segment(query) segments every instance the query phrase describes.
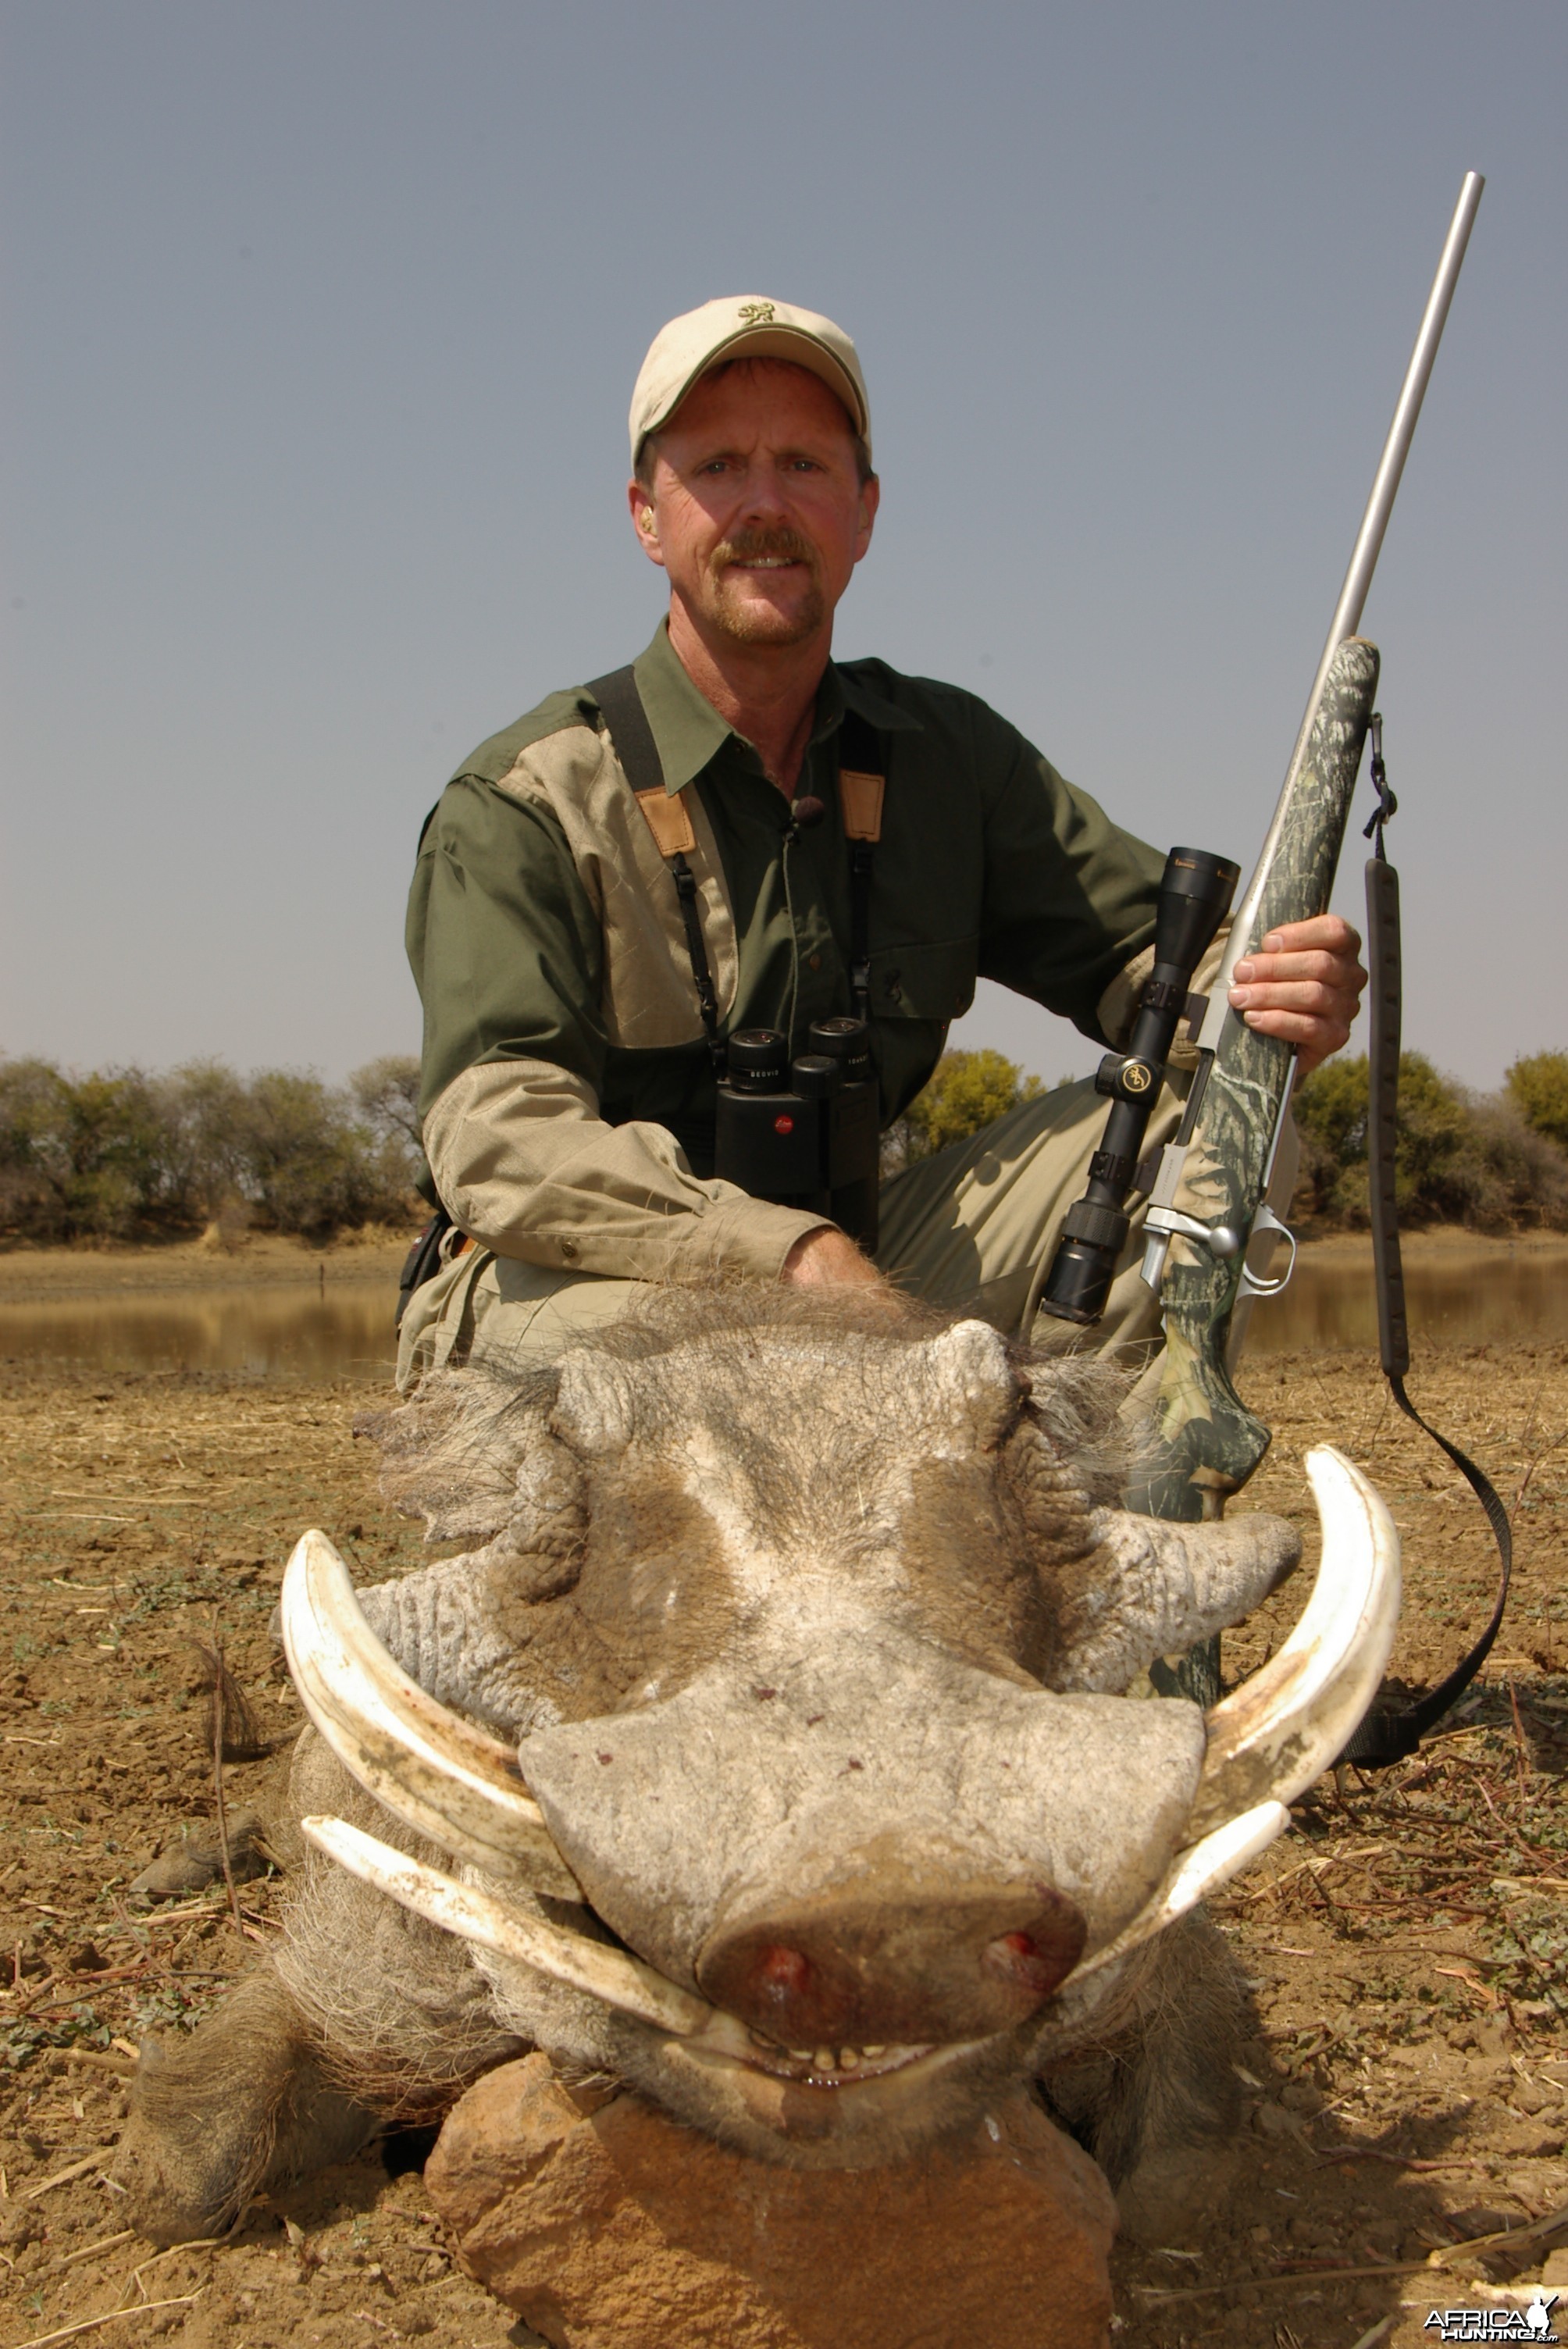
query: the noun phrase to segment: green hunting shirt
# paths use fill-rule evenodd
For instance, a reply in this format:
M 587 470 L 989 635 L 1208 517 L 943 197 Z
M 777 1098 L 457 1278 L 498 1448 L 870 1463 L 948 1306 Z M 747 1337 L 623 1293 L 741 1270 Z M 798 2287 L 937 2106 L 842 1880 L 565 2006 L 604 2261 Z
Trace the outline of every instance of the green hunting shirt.
M 426 1145 L 437 1187 L 459 1224 L 500 1253 L 546 1266 L 644 1278 L 718 1267 L 774 1273 L 795 1239 L 822 1219 L 755 1202 L 711 1175 L 716 1092 L 675 885 L 589 692 L 555 694 L 462 763 L 425 826 L 410 901 L 407 946 L 424 1008 L 423 1087 Z M 1162 855 L 1119 828 L 978 697 L 864 659 L 829 665 L 798 790 L 825 802 L 825 820 L 800 831 L 751 745 L 734 732 L 686 675 L 662 626 L 634 670 L 670 796 L 681 792 L 696 840 L 690 856 L 724 1034 L 748 1025 L 780 1029 L 799 1050 L 810 1020 L 850 1011 L 851 858 L 840 815 L 838 731 L 848 709 L 876 730 L 887 779 L 870 908 L 871 1018 L 885 1124 L 921 1091 L 982 975 L 1024 994 L 1109 1044 L 1122 1040 L 1150 941 Z

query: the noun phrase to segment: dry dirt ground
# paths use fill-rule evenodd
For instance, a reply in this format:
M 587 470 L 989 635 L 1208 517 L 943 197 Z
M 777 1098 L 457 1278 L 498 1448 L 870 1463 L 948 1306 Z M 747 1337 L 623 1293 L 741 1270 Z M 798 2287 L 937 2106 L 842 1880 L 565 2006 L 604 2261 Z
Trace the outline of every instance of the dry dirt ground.
M 0 1698 L 5 1831 L 0 1863 L 0 2338 L 14 2345 L 124 2310 L 78 2337 L 129 2348 L 155 2333 L 195 2349 L 426 2341 L 438 2349 L 533 2339 L 454 2268 L 423 2197 L 417 2144 L 400 2143 L 255 2210 L 222 2245 L 154 2255 L 125 2233 L 120 2196 L 105 2174 L 139 2034 L 192 2025 L 273 1931 L 279 1885 L 243 1883 L 238 1931 L 222 1888 L 145 1908 L 127 1889 L 149 1857 L 212 1820 L 213 1775 L 197 1642 L 220 1643 L 266 1738 L 286 1738 L 301 1720 L 267 1634 L 285 1553 L 304 1525 L 326 1526 L 366 1579 L 412 1563 L 417 1535 L 386 1510 L 349 1423 L 374 1392 L 362 1385 L 82 1372 L 0 1361 Z M 1440 1425 L 1483 1458 L 1514 1510 L 1521 1553 L 1510 1623 L 1480 1692 L 1418 1760 L 1375 1781 L 1325 1782 L 1296 1809 L 1295 1829 L 1219 1905 L 1256 1996 L 1256 2033 L 1243 2057 L 1250 2115 L 1234 2189 L 1207 2230 L 1160 2251 L 1116 2253 L 1119 2342 L 1148 2349 L 1214 2342 L 1339 2349 L 1375 2339 L 1412 2349 L 1433 2306 L 1479 2305 L 1506 2280 L 1537 2278 L 1560 2235 L 1535 2224 L 1568 2203 L 1563 2138 L 1568 2116 L 1568 1812 L 1563 1783 L 1568 1751 L 1568 1348 L 1427 1350 L 1410 1384 Z M 1309 1520 L 1301 1450 L 1330 1437 L 1373 1473 L 1405 1531 L 1409 1594 L 1396 1666 L 1418 1683 L 1446 1670 L 1490 1607 L 1491 1562 L 1481 1517 L 1443 1459 L 1391 1411 L 1365 1357 L 1319 1354 L 1254 1361 L 1244 1383 L 1277 1435 L 1255 1499 Z M 266 1810 L 277 1759 L 226 1766 L 226 1801 Z M 1288 1592 L 1274 1617 L 1227 1642 L 1228 1673 L 1257 1661 L 1291 1617 Z M 1451 2247 L 1496 2233 L 1511 2240 L 1471 2252 Z

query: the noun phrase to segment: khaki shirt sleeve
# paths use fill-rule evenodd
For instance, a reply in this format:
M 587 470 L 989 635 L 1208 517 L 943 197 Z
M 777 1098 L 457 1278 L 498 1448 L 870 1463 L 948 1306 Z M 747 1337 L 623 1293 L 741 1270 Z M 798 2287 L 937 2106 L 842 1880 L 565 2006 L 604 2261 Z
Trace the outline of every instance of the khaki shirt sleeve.
M 547 1268 L 648 1280 L 692 1280 L 720 1271 L 776 1278 L 795 1241 L 826 1224 L 821 1216 L 757 1201 L 729 1183 L 696 1179 L 673 1135 L 656 1123 L 636 1123 L 613 1127 L 599 1117 L 597 1099 L 583 1079 L 542 1060 L 518 1059 L 470 1067 L 448 1085 L 425 1117 L 424 1143 L 438 1189 L 459 1226 L 498 1254 Z
M 1153 945 L 1141 948 L 1115 978 L 1099 1000 L 1097 1016 L 1100 1031 L 1115 1050 L 1124 1051 L 1129 1044 L 1140 999 L 1155 964 Z M 1191 992 L 1195 995 L 1210 997 L 1217 980 L 1232 926 L 1228 919 L 1222 923 L 1194 972 Z M 1179 1026 L 1168 1064 L 1175 1070 L 1191 1071 L 1198 1066 L 1198 1053 L 1189 1037 L 1185 1021 Z

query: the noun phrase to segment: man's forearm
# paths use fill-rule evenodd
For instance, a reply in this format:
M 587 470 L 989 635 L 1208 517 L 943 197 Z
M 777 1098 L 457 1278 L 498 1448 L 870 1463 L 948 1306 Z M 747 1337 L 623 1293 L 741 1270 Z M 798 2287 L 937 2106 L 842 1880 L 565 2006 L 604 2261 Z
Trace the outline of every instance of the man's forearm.
M 595 1094 L 584 1081 L 542 1060 L 515 1060 L 471 1067 L 448 1086 L 425 1118 L 424 1143 L 438 1190 L 458 1225 L 497 1253 L 552 1269 L 648 1280 L 696 1278 L 717 1271 L 776 1278 L 795 1243 L 824 1223 L 820 1216 L 753 1200 L 731 1184 L 697 1178 L 668 1130 L 645 1122 L 613 1127 L 599 1116 Z

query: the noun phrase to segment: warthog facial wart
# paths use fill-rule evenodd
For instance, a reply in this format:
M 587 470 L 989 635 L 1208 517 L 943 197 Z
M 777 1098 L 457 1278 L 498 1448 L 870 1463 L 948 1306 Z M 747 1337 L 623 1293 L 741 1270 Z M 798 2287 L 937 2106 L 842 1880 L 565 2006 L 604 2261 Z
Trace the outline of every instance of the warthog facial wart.
M 1261 1514 L 1182 1526 L 1123 1512 L 1122 1385 L 1102 1365 L 1018 1353 L 977 1320 L 949 1323 L 838 1293 L 749 1286 L 664 1293 L 546 1370 L 450 1372 L 379 1424 L 391 1494 L 463 1554 L 358 1592 L 325 1534 L 304 1536 L 284 1579 L 282 1632 L 311 1724 L 296 1752 L 290 1796 L 312 1845 L 278 1955 L 180 2050 L 149 2053 L 121 2160 L 139 2226 L 160 2240 L 208 2233 L 267 2181 L 341 2156 L 387 2116 L 438 2115 L 479 2072 L 536 2047 L 569 2075 L 609 2076 L 752 2158 L 800 2168 L 874 2168 L 981 2118 L 1000 2085 L 1027 2079 L 1107 2169 L 1133 2230 L 1167 2230 L 1211 2183 L 1237 2119 L 1232 2044 L 1242 1995 L 1230 1960 L 1198 1906 L 1287 1824 L 1286 1805 L 1335 1757 L 1381 1680 L 1399 1603 L 1398 1537 L 1372 1487 L 1335 1451 L 1308 1455 L 1324 1540 L 1315 1591 L 1285 1646 L 1213 1711 L 1129 1694 L 1150 1661 L 1244 1619 L 1296 1565 L 1293 1530 Z

